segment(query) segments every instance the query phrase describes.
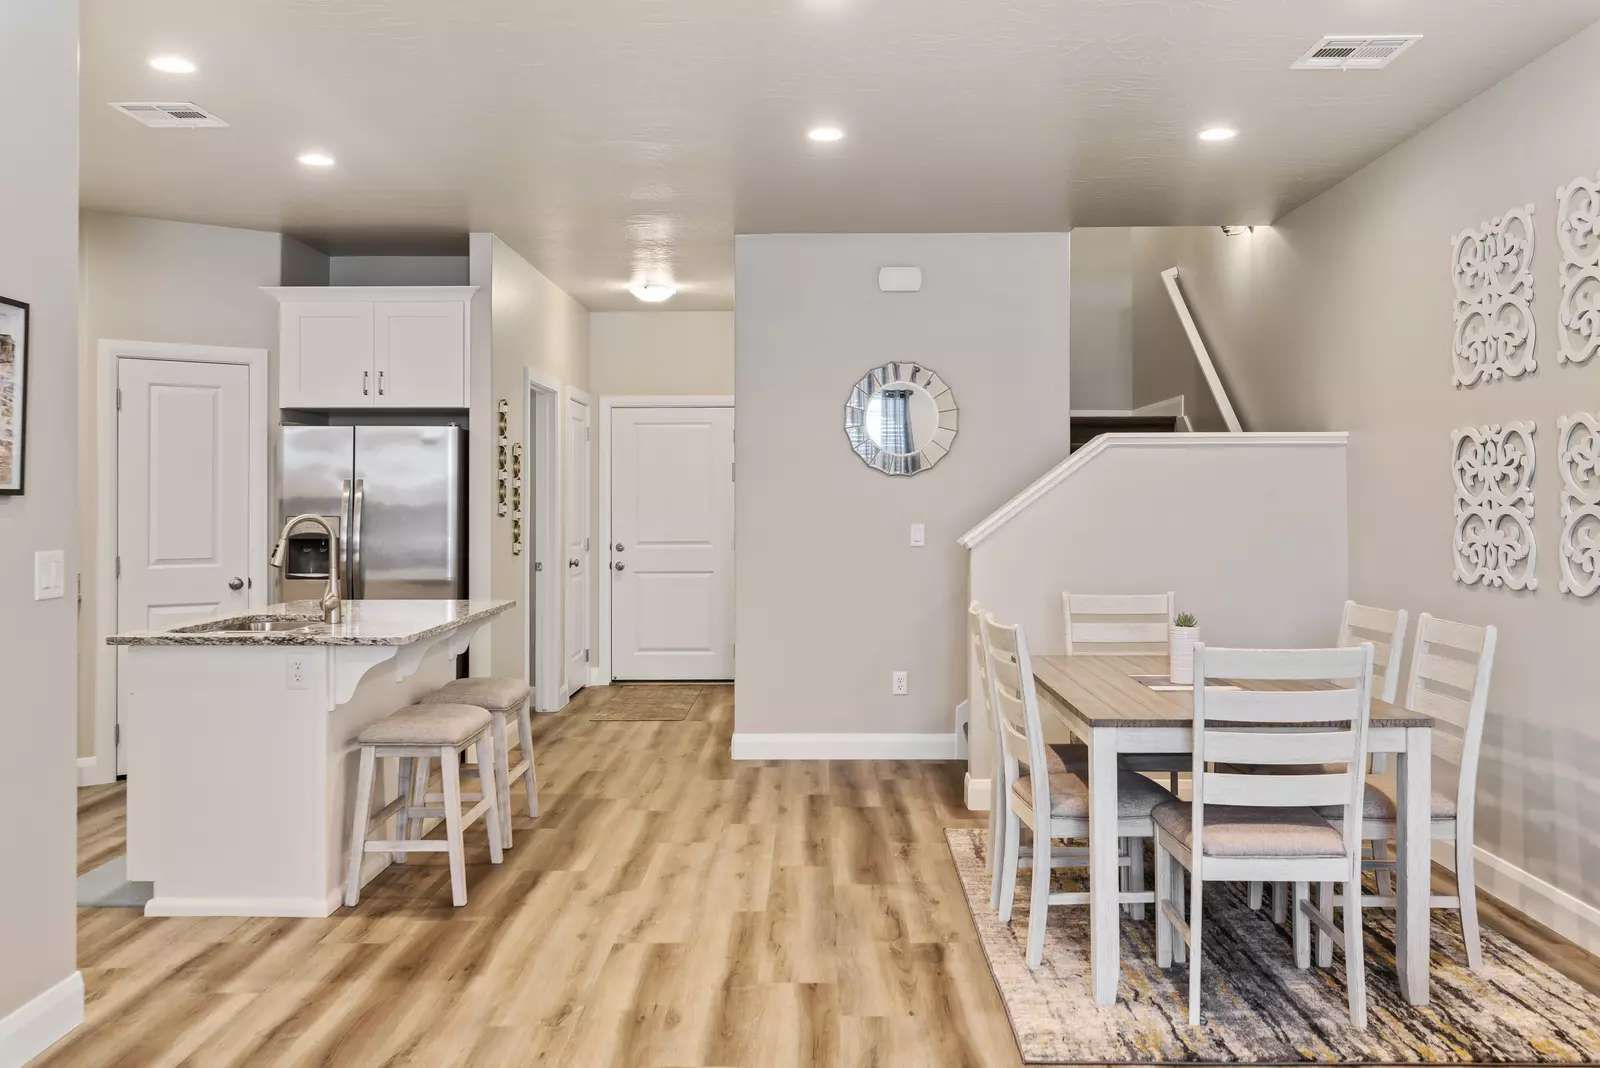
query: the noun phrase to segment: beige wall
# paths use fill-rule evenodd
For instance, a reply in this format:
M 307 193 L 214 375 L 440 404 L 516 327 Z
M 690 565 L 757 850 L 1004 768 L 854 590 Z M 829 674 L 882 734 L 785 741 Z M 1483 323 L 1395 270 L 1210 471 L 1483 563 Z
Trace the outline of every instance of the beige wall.
M 1513 865 L 1593 906 L 1600 905 L 1600 674 L 1600 596 L 1583 600 L 1559 593 L 1559 483 L 1555 460 L 1556 417 L 1600 406 L 1600 360 L 1584 367 L 1558 366 L 1559 251 L 1554 226 L 1556 187 L 1600 168 L 1592 121 L 1600 110 L 1600 26 L 1582 33 L 1268 229 L 1238 240 L 1202 232 L 1183 266 L 1202 323 L 1247 424 L 1258 429 L 1350 429 L 1351 589 L 1358 600 L 1501 629 L 1478 791 L 1478 844 L 1504 863 L 1478 866 L 1483 885 L 1543 917 L 1557 917 L 1556 899 L 1506 868 Z M 1451 385 L 1452 294 L 1448 252 L 1452 235 L 1527 202 L 1536 205 L 1535 302 L 1539 371 L 1524 379 L 1460 390 Z M 1452 579 L 1451 429 L 1513 420 L 1537 422 L 1536 530 L 1540 550 L 1536 593 L 1461 586 Z M 1588 944 L 1600 947 L 1600 924 L 1591 913 Z
M 1133 326 L 1132 231 L 1126 228 L 1079 228 L 1072 231 L 1071 266 L 1071 385 L 1074 407 L 1079 410 L 1127 410 L 1133 407 Z
M 6 61 L 0 65 L 0 98 L 27 104 L 8 109 L 5 161 L 0 178 L 0 294 L 31 305 L 28 345 L 25 494 L 0 497 L 0 753 L 0 810 L 7 814 L 0 837 L 7 872 L 0 880 L 0 1036 L 0 1061 L 20 1064 L 82 1016 L 81 992 L 45 1010 L 51 1014 L 35 1028 L 8 1017 L 75 974 L 75 654 L 73 579 L 79 564 L 76 527 L 77 249 L 77 5 L 56 0 L 9 0 L 0 7 L 0 39 L 6 42 Z M 36 602 L 31 594 L 35 551 L 66 551 L 67 597 Z
M 1179 610 L 1196 613 L 1207 643 L 1250 647 L 1312 647 L 1333 644 L 1347 589 L 1346 447 L 1339 435 L 1297 436 L 1225 435 L 1204 444 L 1165 434 L 1159 443 L 1147 444 L 1112 435 L 1104 452 L 1073 462 L 1082 465 L 980 543 L 971 552 L 971 596 L 999 620 L 1023 624 L 1033 654 L 1061 653 L 1066 648 L 1061 592 L 1096 593 L 1175 592 Z M 982 719 L 982 695 L 974 693 L 975 724 L 971 736 L 971 775 L 979 780 L 989 778 L 992 730 Z M 1216 516 L 1219 501 L 1226 502 L 1227 522 L 1185 522 L 1182 517 Z
M 591 380 L 595 397 L 619 395 L 731 395 L 734 391 L 734 313 L 721 311 L 687 312 L 632 311 L 593 313 L 590 317 Z
M 279 285 L 286 254 L 307 263 L 319 255 L 276 233 L 189 224 L 85 211 L 81 216 L 80 319 L 81 323 L 78 408 L 79 488 L 79 539 L 82 546 L 83 606 L 78 622 L 79 639 L 86 653 L 96 646 L 94 632 L 96 618 L 97 452 L 98 342 L 105 339 L 262 348 L 269 350 L 268 399 L 271 425 L 277 426 L 276 392 L 277 302 L 259 287 Z M 95 656 L 79 657 L 78 746 L 80 755 L 94 755 Z M 269 450 L 270 464 L 276 462 L 275 450 Z
M 488 388 L 482 396 L 474 386 L 471 425 L 472 459 L 470 521 L 489 532 L 485 555 L 483 540 L 474 536 L 471 567 L 476 572 L 482 559 L 489 560 L 489 597 L 517 599 L 520 607 L 491 624 L 488 665 L 474 665 L 474 670 L 492 670 L 499 674 L 522 675 L 526 649 L 524 567 L 532 548 L 533 531 L 528 528 L 525 555 L 512 554 L 511 519 L 494 514 L 494 404 L 502 397 L 510 402 L 510 438 L 521 442 L 525 423 L 524 369 L 530 368 L 571 388 L 589 391 L 589 312 L 492 234 L 473 234 L 473 283 L 484 287 L 475 300 L 487 303 L 490 337 Z M 480 309 L 475 306 L 474 331 L 481 329 Z M 481 381 L 475 361 L 473 382 Z
M 1065 456 L 1068 448 L 1069 240 L 1066 234 L 1011 235 L 827 235 L 747 236 L 736 239 L 738 538 L 736 732 L 950 734 L 965 685 L 966 552 L 955 543 L 962 533 Z M 920 476 L 892 478 L 868 468 L 852 453 L 841 425 L 851 386 L 870 368 L 892 360 L 922 360 L 948 382 L 960 407 L 960 433 L 948 458 Z M 913 264 L 923 268 L 922 292 L 885 295 L 876 286 L 879 266 Z M 910 696 L 890 695 L 891 671 L 908 670 Z M 909 527 L 926 523 L 926 548 L 909 548 Z

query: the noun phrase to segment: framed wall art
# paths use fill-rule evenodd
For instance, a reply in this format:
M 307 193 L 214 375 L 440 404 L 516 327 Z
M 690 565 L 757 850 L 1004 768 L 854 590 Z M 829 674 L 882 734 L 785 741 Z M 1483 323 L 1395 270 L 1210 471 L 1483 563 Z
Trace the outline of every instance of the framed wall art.
M 17 495 L 23 493 L 25 458 L 28 345 L 29 305 L 0 296 L 0 494 Z

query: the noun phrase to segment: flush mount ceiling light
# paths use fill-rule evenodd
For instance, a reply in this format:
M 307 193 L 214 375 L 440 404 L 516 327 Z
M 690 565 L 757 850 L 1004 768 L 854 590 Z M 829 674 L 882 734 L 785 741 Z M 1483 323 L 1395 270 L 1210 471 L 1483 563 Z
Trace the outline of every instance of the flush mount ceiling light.
M 631 286 L 629 292 L 641 301 L 649 303 L 658 303 L 666 301 L 675 295 L 678 287 L 667 283 L 644 283 Z
M 1208 127 L 1200 131 L 1197 136 L 1200 140 L 1208 142 L 1219 142 L 1231 140 L 1238 136 L 1238 131 L 1231 127 L 1221 125 Z
M 150 67 L 160 72 L 174 74 L 191 74 L 196 72 L 197 66 L 191 61 L 180 56 L 171 55 L 153 56 L 148 62 Z
M 835 142 L 843 139 L 845 135 L 844 131 L 838 127 L 828 126 L 819 126 L 808 131 L 807 137 L 814 142 Z
M 333 166 L 335 162 L 334 158 L 324 153 L 318 152 L 308 152 L 298 156 L 298 162 L 309 167 L 325 168 Z

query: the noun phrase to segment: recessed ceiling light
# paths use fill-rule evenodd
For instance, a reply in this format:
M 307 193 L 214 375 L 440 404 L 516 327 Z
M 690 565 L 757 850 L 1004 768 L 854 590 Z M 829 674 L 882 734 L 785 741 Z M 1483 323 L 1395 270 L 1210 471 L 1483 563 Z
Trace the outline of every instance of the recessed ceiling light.
M 1197 135 L 1201 141 L 1217 142 L 1230 140 L 1238 136 L 1237 129 L 1225 126 L 1213 126 L 1202 130 Z
M 309 152 L 299 156 L 298 160 L 301 164 L 312 167 L 332 167 L 335 162 L 334 158 L 326 154 L 318 152 Z
M 817 142 L 835 142 L 843 139 L 845 135 L 843 130 L 837 127 L 827 126 L 813 128 L 806 133 L 810 140 Z
M 197 68 L 193 62 L 180 56 L 166 55 L 153 57 L 149 61 L 149 66 L 160 72 L 175 74 L 191 74 L 196 72 Z
M 629 292 L 639 300 L 649 303 L 659 303 L 670 299 L 677 291 L 677 287 L 667 283 L 644 283 L 630 287 Z

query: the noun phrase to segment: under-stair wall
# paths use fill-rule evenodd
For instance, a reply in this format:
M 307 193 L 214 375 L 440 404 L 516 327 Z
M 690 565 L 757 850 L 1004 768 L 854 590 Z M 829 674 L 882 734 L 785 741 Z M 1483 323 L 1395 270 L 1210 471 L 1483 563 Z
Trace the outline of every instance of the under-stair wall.
M 1345 434 L 1127 434 L 1102 436 L 1056 467 L 960 539 L 969 549 L 969 594 L 1001 621 L 1023 623 L 1035 656 L 1065 651 L 1061 592 L 1122 593 L 1176 591 L 1179 609 L 1198 615 L 1204 641 L 1223 645 L 1301 647 L 1332 644 L 1348 589 Z M 969 664 L 970 727 L 967 804 L 987 809 L 993 738 Z

